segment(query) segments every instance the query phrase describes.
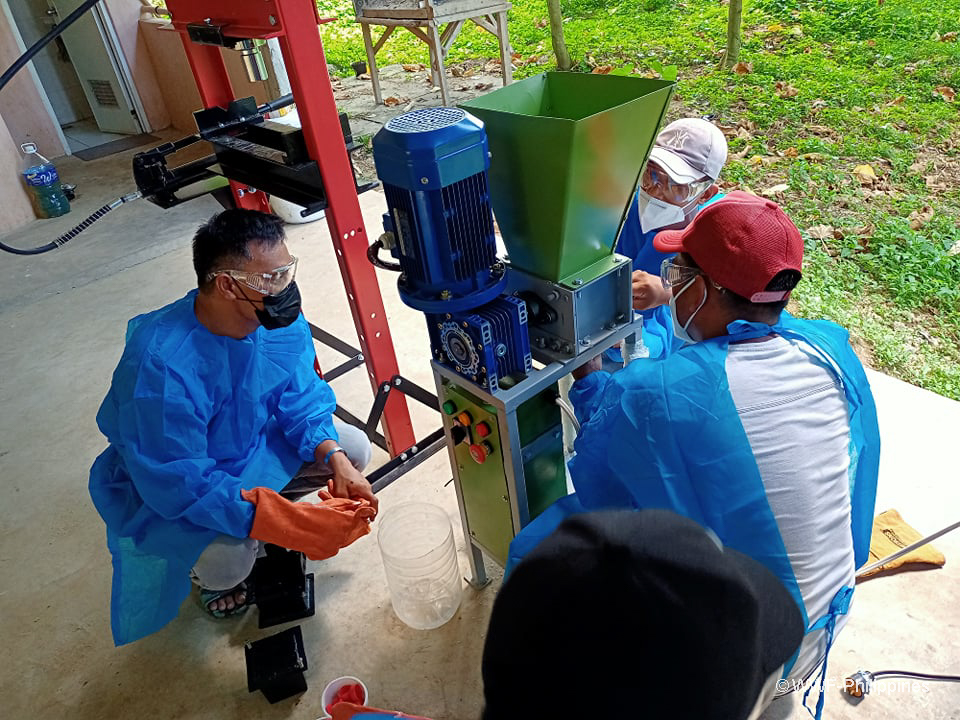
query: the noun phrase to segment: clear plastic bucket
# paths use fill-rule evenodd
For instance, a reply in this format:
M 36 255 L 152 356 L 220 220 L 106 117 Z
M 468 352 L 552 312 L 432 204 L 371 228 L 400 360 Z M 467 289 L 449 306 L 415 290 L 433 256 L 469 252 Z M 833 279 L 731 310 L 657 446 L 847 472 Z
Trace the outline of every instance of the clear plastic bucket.
M 439 627 L 451 619 L 458 609 L 461 599 L 461 578 L 452 526 L 446 513 L 442 508 L 426 503 L 411 502 L 393 506 L 379 518 L 378 540 L 393 607 L 398 617 L 406 624 L 416 629 L 431 629 Z

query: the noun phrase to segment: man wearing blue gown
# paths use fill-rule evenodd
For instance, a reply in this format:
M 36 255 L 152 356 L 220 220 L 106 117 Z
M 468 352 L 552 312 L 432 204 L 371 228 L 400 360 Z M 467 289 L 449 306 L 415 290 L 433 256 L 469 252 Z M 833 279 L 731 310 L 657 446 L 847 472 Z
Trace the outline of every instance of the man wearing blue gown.
M 784 687 L 793 688 L 826 668 L 826 658 L 835 633 L 843 627 L 853 591 L 855 569 L 867 560 L 874 512 L 880 441 L 875 407 L 866 374 L 849 344 L 847 331 L 829 322 L 796 319 L 783 310 L 801 275 L 804 239 L 776 203 L 737 191 L 704 208 L 686 229 L 658 233 L 654 248 L 672 256 L 662 263 L 661 281 L 671 292 L 668 307 L 674 333 L 685 344 L 663 359 L 631 363 L 613 374 L 602 371 L 599 357 L 575 371 L 570 397 L 581 424 L 569 470 L 577 493 L 555 503 L 512 541 L 510 559 L 511 567 L 571 513 L 621 507 L 671 509 L 712 530 L 724 544 L 757 560 L 779 577 L 800 608 L 807 632 L 798 652 L 784 667 Z
M 665 309 L 670 295 L 661 285 L 659 277 L 660 263 L 670 255 L 656 249 L 653 244 L 654 235 L 662 229 L 681 229 L 687 226 L 701 209 L 724 196 L 716 183 L 728 156 L 727 142 L 722 132 L 709 121 L 698 118 L 683 118 L 669 124 L 658 134 L 619 235 L 616 249 L 618 253 L 630 257 L 633 263 L 633 308 L 644 316 L 644 340 L 646 349 L 652 357 L 659 357 L 670 352 L 675 346 L 669 316 Z M 608 352 L 609 361 L 623 365 L 620 350 L 615 348 Z
M 107 527 L 108 545 L 113 556 L 112 627 L 116 644 L 130 642 L 160 629 L 175 617 L 193 582 L 199 586 L 206 609 L 218 617 L 245 610 L 247 598 L 245 583 L 264 540 L 318 555 L 315 549 L 283 542 L 293 526 L 292 512 L 307 520 L 301 536 L 331 532 L 330 515 L 317 505 L 315 515 L 290 501 L 325 486 L 333 497 L 357 500 L 346 509 L 358 527 L 368 524 L 378 502 L 360 471 L 370 459 L 370 444 L 362 432 L 332 419 L 336 402 L 332 389 L 315 373 L 315 351 L 309 327 L 300 310 L 300 294 L 294 278 L 298 260 L 286 248 L 282 222 L 276 216 L 239 209 L 220 212 L 198 230 L 192 246 L 198 288 L 163 308 L 134 318 L 128 325 L 126 345 L 96 420 L 110 445 L 95 461 L 90 474 L 90 494 Z M 349 542 L 337 535 L 327 556 Z M 353 515 L 361 504 L 367 508 L 365 521 Z

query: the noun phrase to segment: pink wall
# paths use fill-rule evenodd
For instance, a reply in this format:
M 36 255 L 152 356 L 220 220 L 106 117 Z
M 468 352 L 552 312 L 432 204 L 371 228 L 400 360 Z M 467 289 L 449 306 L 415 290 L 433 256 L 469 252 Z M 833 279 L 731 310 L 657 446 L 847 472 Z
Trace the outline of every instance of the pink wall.
M 165 128 L 170 125 L 170 117 L 167 111 L 162 93 L 158 84 L 155 70 L 164 70 L 154 66 L 144 40 L 139 31 L 139 22 L 143 6 L 132 0 L 103 0 L 110 15 L 121 46 L 143 106 L 150 129 L 156 130 Z
M 25 67 L 0 91 L 0 114 L 9 132 L 0 140 L 0 144 L 10 142 L 7 138 L 12 138 L 15 149 L 19 152 L 19 144 L 30 141 L 36 143 L 43 154 L 51 158 L 63 155 L 66 151 L 61 142 L 54 120 L 47 112 L 29 69 Z M 12 27 L 6 13 L 0 12 L 0 67 L 6 69 L 21 55 Z
M 11 231 L 28 223 L 34 219 L 34 214 L 18 171 L 20 167 L 20 153 L 10 134 L 4 121 L 0 117 L 0 168 L 4 168 L 0 175 L 0 230 L 0 234 Z

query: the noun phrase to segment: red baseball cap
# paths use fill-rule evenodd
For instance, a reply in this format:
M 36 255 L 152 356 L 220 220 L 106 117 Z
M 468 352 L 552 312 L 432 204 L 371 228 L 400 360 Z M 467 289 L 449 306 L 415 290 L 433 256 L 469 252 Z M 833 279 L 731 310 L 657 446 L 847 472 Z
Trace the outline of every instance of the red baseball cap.
M 655 236 L 653 242 L 656 251 L 667 253 L 685 252 L 716 283 L 755 303 L 776 302 L 787 298 L 798 280 L 802 265 L 804 244 L 800 232 L 776 203 L 741 191 L 733 191 L 702 209 L 690 225 L 681 230 L 665 230 Z M 789 288 L 766 290 L 774 277 L 787 269 L 797 273 Z

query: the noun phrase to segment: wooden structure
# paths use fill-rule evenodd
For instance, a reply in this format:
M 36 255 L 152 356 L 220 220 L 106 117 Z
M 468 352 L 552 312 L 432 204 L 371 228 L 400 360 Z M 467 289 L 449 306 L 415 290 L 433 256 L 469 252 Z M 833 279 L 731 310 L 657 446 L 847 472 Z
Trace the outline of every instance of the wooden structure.
M 354 0 L 356 19 L 361 24 L 376 104 L 383 104 L 375 56 L 396 28 L 405 28 L 429 46 L 431 73 L 434 85 L 440 88 L 444 106 L 450 104 L 449 90 L 444 70 L 445 62 L 450 48 L 466 22 L 470 21 L 497 37 L 499 44 L 504 86 L 512 82 L 511 53 L 507 25 L 507 13 L 512 4 L 504 0 Z M 375 43 L 372 37 L 371 25 L 383 25 L 385 29 Z

